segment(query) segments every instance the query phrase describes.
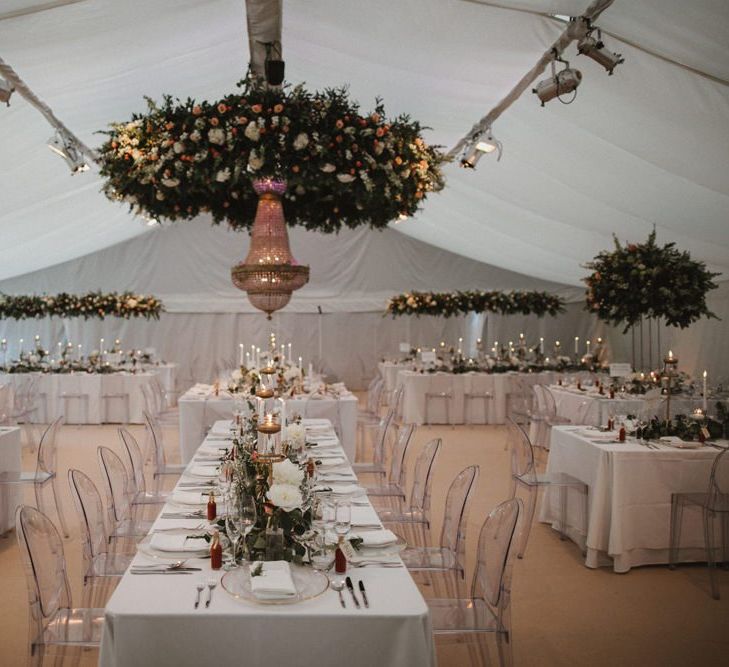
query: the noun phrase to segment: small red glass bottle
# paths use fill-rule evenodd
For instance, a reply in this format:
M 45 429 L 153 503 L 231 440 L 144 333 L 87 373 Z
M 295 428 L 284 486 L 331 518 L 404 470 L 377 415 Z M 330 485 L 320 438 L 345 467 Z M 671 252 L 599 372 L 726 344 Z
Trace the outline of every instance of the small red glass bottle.
M 618 438 L 620 442 L 625 442 L 626 438 L 626 431 L 625 426 L 621 424 Z
M 347 561 L 346 557 L 342 548 L 344 537 L 340 535 L 337 547 L 335 553 L 335 569 L 336 573 L 345 573 L 347 570 Z
M 214 491 L 210 491 L 209 498 L 207 505 L 207 521 L 215 521 L 217 514 L 217 505 L 215 500 Z
M 609 393 L 609 397 L 612 399 L 616 398 L 615 397 L 615 389 L 612 387 L 610 387 Z
M 210 549 L 211 569 L 216 570 L 221 569 L 222 565 L 222 546 L 220 542 L 220 538 L 219 531 L 216 529 L 213 534 Z

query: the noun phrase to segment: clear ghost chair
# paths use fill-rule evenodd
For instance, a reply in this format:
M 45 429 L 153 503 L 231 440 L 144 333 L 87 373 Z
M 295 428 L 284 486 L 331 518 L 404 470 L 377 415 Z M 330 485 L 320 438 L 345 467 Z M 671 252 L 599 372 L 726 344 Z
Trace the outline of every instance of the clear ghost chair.
M 494 395 L 494 379 L 493 375 L 487 375 L 480 373 L 467 376 L 469 383 L 467 391 L 463 394 L 463 417 L 462 421 L 464 424 L 477 423 L 468 419 L 473 412 L 473 402 L 476 403 L 475 408 L 482 407 L 483 419 L 483 424 L 487 424 L 490 422 L 489 409 L 493 403 Z
M 33 507 L 21 505 L 16 512 L 16 534 L 27 583 L 29 602 L 29 630 L 30 662 L 34 665 L 42 665 L 44 653 L 49 649 L 59 652 L 71 649 L 99 646 L 104 622 L 104 608 L 74 608 L 70 589 L 61 537 L 52 522 L 41 512 Z
M 380 407 L 384 385 L 384 381 L 379 376 L 375 376 L 369 385 L 367 393 L 367 400 L 365 409 L 358 413 L 358 418 L 357 429 L 358 433 L 357 450 L 356 460 L 363 460 L 365 456 L 366 445 L 367 441 L 367 433 L 375 431 L 379 427 L 380 419 Z
M 158 421 L 150 412 L 145 410 L 143 414 L 147 431 L 148 444 L 151 448 L 151 452 L 153 464 L 153 478 L 158 492 L 162 476 L 173 475 L 180 476 L 184 471 L 186 466 L 183 464 L 168 464 L 166 460 L 162 429 Z M 149 457 L 145 456 L 145 460 Z
M 118 553 L 109 550 L 109 537 L 105 520 L 105 512 L 99 492 L 92 480 L 82 471 L 69 468 L 68 475 L 69 484 L 79 520 L 81 531 L 84 570 L 83 579 L 85 590 L 87 584 L 102 579 L 122 577 L 134 556 L 130 554 Z
M 393 426 L 394 409 L 390 408 L 385 415 L 380 420 L 376 436 L 373 443 L 372 458 L 372 462 L 357 462 L 353 464 L 352 468 L 357 475 L 370 474 L 381 476 L 386 475 L 387 471 L 385 464 L 385 455 L 386 445 L 390 430 Z
M 429 539 L 431 499 L 431 490 L 436 458 L 442 443 L 441 438 L 435 438 L 428 442 L 423 448 L 416 461 L 413 484 L 407 509 L 402 511 L 398 509 L 393 510 L 383 509 L 377 511 L 382 522 L 388 524 L 397 524 L 406 529 L 418 529 L 409 541 L 412 545 L 418 539 L 423 546 L 429 544 Z
M 63 417 L 59 417 L 48 426 L 42 436 L 38 448 L 35 472 L 6 472 L 0 473 L 0 486 L 22 484 L 32 484 L 34 488 L 37 508 L 48 515 L 45 500 L 45 492 L 49 484 L 51 489 L 57 515 L 65 537 L 70 536 L 59 498 L 57 471 L 57 452 L 56 443 L 58 431 L 63 421 Z
M 424 396 L 425 404 L 424 424 L 430 424 L 430 404 L 434 401 L 442 401 L 445 411 L 445 424 L 451 424 L 451 418 L 450 411 L 451 403 L 454 397 L 452 386 L 452 375 L 443 373 L 435 373 L 430 377 L 429 388 Z
M 719 601 L 720 595 L 715 576 L 714 519 L 722 520 L 720 532 L 722 537 L 721 554 L 725 562 L 729 562 L 729 449 L 724 449 L 716 457 L 712 465 L 707 492 L 674 493 L 671 497 L 670 568 L 674 569 L 678 561 L 681 527 L 684 508 L 691 507 L 701 511 L 703 518 L 705 549 L 712 597 Z
M 144 459 L 140 448 L 134 436 L 125 428 L 118 428 L 119 435 L 128 457 L 131 472 L 129 479 L 133 495 L 132 500 L 132 505 L 153 505 L 165 503 L 168 499 L 170 494 L 166 492 L 148 492 L 146 489 L 146 483 L 144 473 Z
M 99 446 L 97 452 L 102 481 L 106 493 L 107 505 L 108 524 L 111 528 L 109 537 L 116 539 L 134 539 L 144 537 L 150 530 L 152 522 L 137 519 L 133 512 L 131 488 L 127 472 L 122 461 L 114 451 L 106 447 Z
M 507 666 L 513 663 L 512 651 L 510 607 L 512 573 L 517 540 L 517 527 L 522 509 L 521 500 L 513 498 L 502 503 L 491 511 L 481 529 L 478 542 L 477 561 L 471 587 L 470 598 L 436 598 L 427 600 L 433 632 L 436 637 L 445 636 L 475 638 L 480 656 L 479 664 L 488 664 L 488 647 L 483 645 L 481 641 L 488 634 L 495 634 L 500 665 Z
M 511 498 L 515 497 L 519 489 L 528 491 L 528 498 L 518 546 L 518 557 L 523 558 L 530 532 L 540 488 L 554 487 L 559 489 L 560 511 L 560 527 L 561 539 L 566 539 L 567 495 L 570 488 L 584 496 L 584 515 L 585 525 L 583 531 L 587 535 L 588 497 L 588 487 L 584 482 L 565 473 L 539 473 L 536 469 L 533 449 L 528 436 L 522 428 L 512 420 L 508 419 L 508 434 L 511 447 Z
M 443 522 L 438 546 L 431 547 L 427 546 L 409 547 L 401 552 L 401 558 L 408 569 L 412 572 L 423 572 L 428 575 L 435 573 L 446 575 L 448 583 L 453 579 L 455 584 L 454 590 L 458 592 L 461 582 L 465 580 L 465 555 L 467 523 L 470 506 L 470 499 L 475 488 L 480 469 L 478 465 L 470 465 L 460 472 L 451 483 L 446 498 Z
M 369 498 L 376 497 L 397 498 L 399 507 L 400 500 L 405 500 L 406 496 L 406 475 L 405 460 L 408 447 L 415 429 L 415 425 L 406 425 L 401 428 L 398 434 L 395 446 L 392 453 L 389 473 L 386 480 L 381 484 L 364 487 Z

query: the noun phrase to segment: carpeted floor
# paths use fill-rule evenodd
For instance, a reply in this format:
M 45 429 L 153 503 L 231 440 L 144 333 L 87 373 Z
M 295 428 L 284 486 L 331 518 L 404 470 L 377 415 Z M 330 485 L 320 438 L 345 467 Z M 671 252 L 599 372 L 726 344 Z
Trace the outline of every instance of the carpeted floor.
M 620 576 L 607 569 L 591 570 L 584 567 L 579 549 L 570 542 L 563 542 L 549 527 L 535 524 L 525 558 L 515 565 L 512 603 L 514 654 L 516 667 L 575 665 L 665 665 L 729 665 L 729 572 L 718 573 L 723 599 L 718 602 L 710 598 L 705 566 L 683 566 L 672 572 L 666 567 L 643 567 Z M 434 536 L 439 534 L 445 492 L 452 478 L 465 466 L 476 462 L 482 469 L 469 521 L 468 554 L 474 551 L 479 527 L 489 509 L 505 498 L 509 487 L 509 454 L 504 449 L 505 429 L 501 427 L 424 427 L 417 430 L 409 462 L 429 438 L 442 437 L 444 446 L 437 462 L 433 492 Z M 59 472 L 64 493 L 62 501 L 73 533 L 65 545 L 69 576 L 75 598 L 80 603 L 80 547 L 76 518 L 65 478 L 69 467 L 79 467 L 98 482 L 96 447 L 101 444 L 120 449 L 115 426 L 64 426 L 59 437 Z M 14 532 L 0 539 L 0 664 L 8 667 L 25 664 L 27 651 L 27 593 Z M 461 645 L 437 642 L 440 667 L 468 665 L 469 652 Z M 177 443 L 174 429 L 166 433 L 171 461 L 175 455 Z M 96 664 L 96 652 L 90 651 L 82 656 L 81 665 Z M 35 457 L 28 452 L 24 453 L 25 469 L 34 468 Z M 28 503 L 34 499 L 30 488 L 24 497 Z M 132 427 L 132 431 L 141 435 L 142 427 Z

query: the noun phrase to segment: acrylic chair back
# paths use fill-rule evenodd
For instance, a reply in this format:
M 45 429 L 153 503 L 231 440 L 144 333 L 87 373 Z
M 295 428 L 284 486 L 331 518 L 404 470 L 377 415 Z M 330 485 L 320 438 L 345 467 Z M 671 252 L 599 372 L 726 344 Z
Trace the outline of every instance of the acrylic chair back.
M 22 505 L 16 510 L 16 530 L 19 549 L 25 572 L 29 596 L 30 618 L 30 639 L 32 645 L 39 643 L 47 626 L 61 610 L 72 607 L 72 603 L 61 536 L 51 520 L 34 507 Z
M 450 485 L 446 498 L 445 509 L 440 539 L 440 546 L 456 554 L 457 565 L 463 567 L 465 563 L 466 532 L 470 505 L 470 499 L 475 488 L 480 469 L 476 464 L 467 467 L 458 474 Z
M 709 507 L 719 507 L 723 497 L 724 499 L 723 503 L 725 513 L 729 506 L 729 457 L 727 453 L 729 449 L 723 449 L 716 457 L 712 465 L 708 493 L 709 499 Z
M 385 454 L 385 448 L 389 430 L 393 421 L 394 411 L 391 407 L 384 416 L 380 420 L 373 452 L 373 464 L 380 465 L 384 462 Z
M 376 376 L 369 385 L 367 396 L 367 412 L 373 415 L 377 415 L 379 410 L 384 384 L 383 380 Z
M 118 523 L 131 518 L 131 496 L 128 476 L 122 461 L 114 451 L 106 447 L 101 446 L 96 449 L 103 483 L 107 499 L 107 513 L 109 521 L 109 526 L 113 529 Z
M 435 461 L 443 440 L 439 438 L 435 438 L 427 443 L 417 458 L 415 467 L 413 485 L 410 498 L 410 510 L 421 513 L 424 518 L 428 516 L 431 502 L 431 488 Z
M 105 513 L 100 493 L 91 479 L 84 473 L 77 469 L 69 469 L 68 474 L 69 484 L 79 520 L 83 545 L 83 554 L 88 572 L 95 557 L 108 551 L 108 534 L 105 522 Z
M 38 449 L 37 460 L 37 472 L 43 474 L 52 475 L 56 472 L 57 464 L 57 435 L 63 420 L 62 415 L 51 423 L 46 429 L 41 437 Z
M 402 414 L 402 407 L 404 392 L 404 384 L 399 384 L 393 393 L 392 399 L 390 402 L 390 406 L 393 412 L 393 419 L 400 422 Z
M 389 482 L 392 484 L 397 484 L 403 489 L 406 483 L 406 473 L 405 460 L 409 444 L 415 429 L 415 425 L 406 425 L 401 428 L 398 434 L 394 449 L 393 449 L 389 474 Z
M 511 467 L 512 475 L 527 482 L 535 480 L 536 476 L 533 448 L 528 436 L 518 423 L 508 417 L 507 422 L 508 435 L 511 451 Z
M 548 386 L 543 385 L 539 385 L 543 396 L 546 414 L 551 417 L 555 417 L 557 415 L 557 411 L 556 402 L 553 394 L 551 390 Z
M 472 584 L 472 598 L 485 600 L 492 610 L 499 610 L 497 617 L 508 607 L 511 583 L 511 573 L 518 540 L 516 539 L 518 522 L 522 507 L 521 499 L 513 498 L 498 505 L 490 512 L 483 525 L 480 532 L 477 553 L 477 561 Z
M 118 432 L 123 445 L 127 453 L 130 465 L 131 473 L 130 479 L 131 489 L 133 494 L 142 493 L 146 493 L 146 483 L 144 475 L 144 458 L 136 439 L 126 428 L 119 428 Z
M 143 415 L 148 432 L 148 441 L 152 449 L 152 453 L 154 460 L 155 469 L 160 470 L 164 469 L 166 465 L 166 459 L 164 451 L 161 428 L 158 421 L 150 412 L 145 410 Z

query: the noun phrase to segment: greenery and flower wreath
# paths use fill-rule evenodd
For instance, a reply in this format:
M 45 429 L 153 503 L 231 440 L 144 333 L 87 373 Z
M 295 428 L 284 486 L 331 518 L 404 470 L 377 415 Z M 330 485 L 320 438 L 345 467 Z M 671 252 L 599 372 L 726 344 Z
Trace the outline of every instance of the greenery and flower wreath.
M 445 158 L 438 148 L 425 144 L 420 124 L 403 115 L 388 121 L 379 99 L 373 112 L 362 114 L 343 87 L 310 93 L 302 85 L 270 91 L 250 77 L 238 83 L 240 90 L 214 102 L 182 101 L 166 96 L 160 106 L 148 99 L 148 113 L 134 115 L 130 122 L 112 124 L 109 137 L 100 149 L 101 173 L 108 179 L 103 190 L 110 198 L 128 202 L 133 210 L 149 217 L 186 221 L 208 211 L 216 223 L 227 221 L 232 228 L 251 228 L 259 198 L 251 186 L 254 179 L 274 177 L 288 182 L 283 208 L 288 224 L 328 233 L 365 224 L 379 229 L 400 216 L 413 216 L 428 193 L 444 186 L 440 166 Z
M 692 260 L 688 252 L 678 250 L 672 242 L 661 247 L 656 242 L 656 233 L 654 229 L 645 243 L 637 244 L 629 243 L 624 246 L 614 236 L 615 250 L 601 252 L 586 267 L 593 272 L 583 280 L 587 285 L 586 308 L 608 323 L 618 325 L 624 322 L 626 331 L 643 317 L 654 318 L 664 318 L 667 325 L 684 328 L 702 317 L 717 318 L 706 306 L 706 293 L 718 286 L 712 279 L 720 274 L 708 271 L 704 262 Z
M 538 291 L 480 291 L 476 290 L 447 293 L 425 292 L 414 291 L 391 297 L 387 305 L 386 312 L 394 317 L 402 315 L 428 315 L 448 317 L 466 314 L 472 312 L 478 313 L 489 312 L 506 315 L 517 314 L 527 315 L 534 314 L 541 316 L 548 314 L 553 316 L 564 311 L 564 301 L 558 296 Z
M 25 319 L 55 316 L 62 317 L 83 317 L 83 319 L 113 317 L 129 318 L 134 317 L 143 317 L 147 319 L 159 319 L 160 314 L 164 309 L 162 302 L 153 296 L 134 294 L 130 292 L 118 293 L 114 292 L 108 293 L 92 292 L 87 294 L 77 295 L 65 293 L 39 296 L 31 295 L 10 295 L 0 294 L 0 319 Z

